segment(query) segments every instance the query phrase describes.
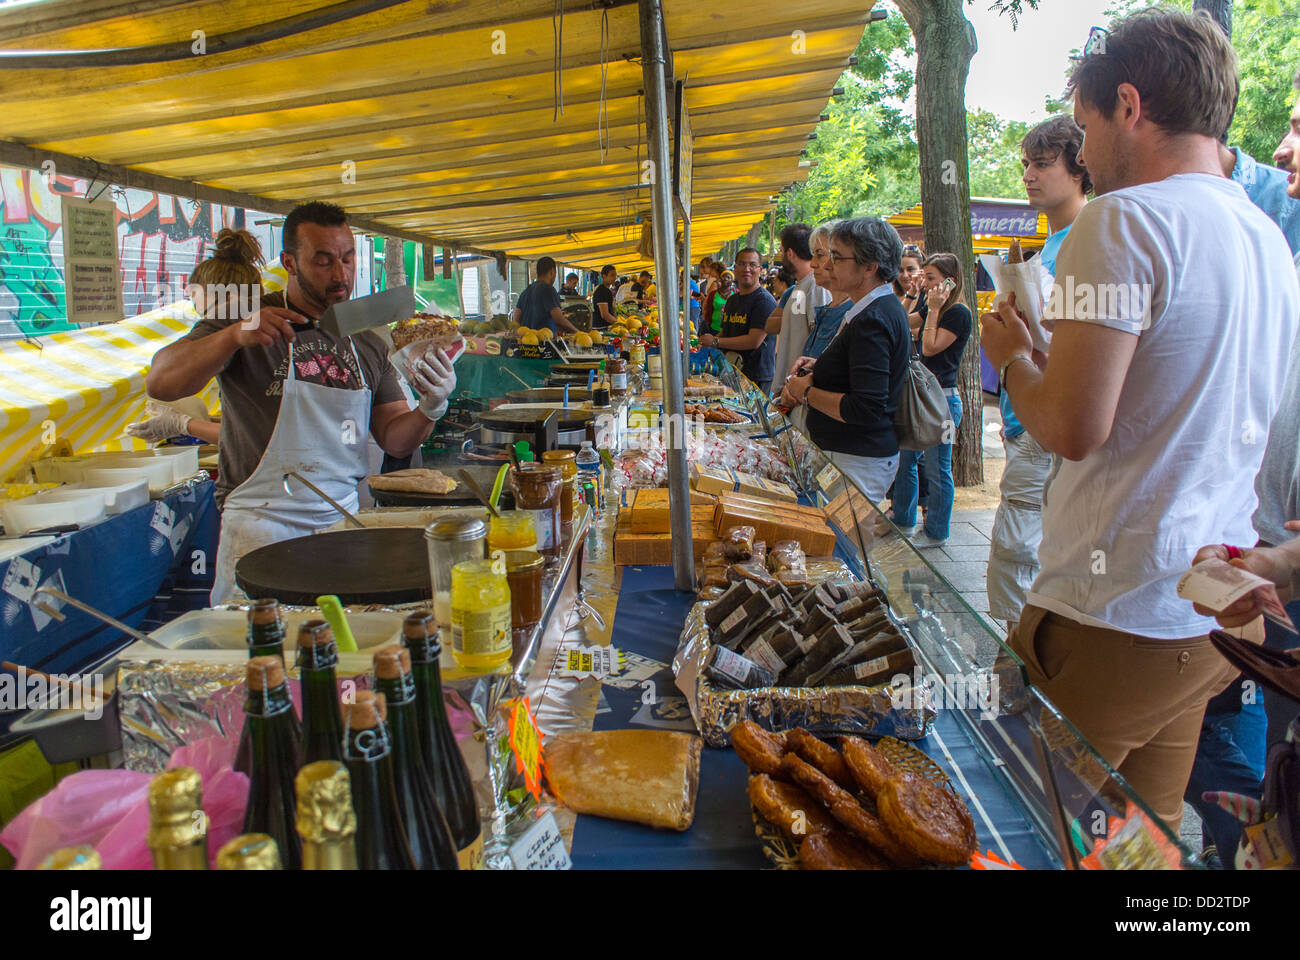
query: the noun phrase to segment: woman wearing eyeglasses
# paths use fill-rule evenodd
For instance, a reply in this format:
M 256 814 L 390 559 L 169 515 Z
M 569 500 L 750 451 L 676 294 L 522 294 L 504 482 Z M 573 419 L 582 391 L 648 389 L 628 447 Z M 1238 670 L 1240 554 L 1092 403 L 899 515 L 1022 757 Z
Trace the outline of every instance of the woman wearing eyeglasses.
M 893 226 L 877 217 L 863 217 L 838 222 L 831 233 L 829 246 L 830 286 L 853 300 L 840 329 L 806 374 L 789 379 L 782 394 L 783 406 L 807 405 L 807 425 L 811 439 L 874 502 L 882 501 L 898 467 L 899 450 L 894 420 L 910 354 L 910 336 L 906 314 L 893 289 L 902 254 L 902 242 Z

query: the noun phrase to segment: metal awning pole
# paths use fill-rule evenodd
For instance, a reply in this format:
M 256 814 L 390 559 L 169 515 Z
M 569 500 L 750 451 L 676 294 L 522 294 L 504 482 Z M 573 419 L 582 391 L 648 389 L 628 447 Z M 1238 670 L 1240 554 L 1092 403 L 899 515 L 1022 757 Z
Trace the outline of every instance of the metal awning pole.
M 692 256 L 691 245 L 691 222 L 689 216 L 683 216 L 682 221 L 683 236 L 682 259 L 682 327 L 684 332 L 683 339 L 686 346 L 682 354 L 682 365 L 684 384 L 689 378 L 689 354 L 691 303 L 690 293 Z
M 677 590 L 694 590 L 694 580 L 683 390 L 681 336 L 676 275 L 675 217 L 672 198 L 665 65 L 666 53 L 661 0 L 639 0 L 638 5 L 648 146 L 651 169 L 652 222 L 656 259 L 657 287 L 660 297 L 661 346 L 670 515 L 675 583 Z

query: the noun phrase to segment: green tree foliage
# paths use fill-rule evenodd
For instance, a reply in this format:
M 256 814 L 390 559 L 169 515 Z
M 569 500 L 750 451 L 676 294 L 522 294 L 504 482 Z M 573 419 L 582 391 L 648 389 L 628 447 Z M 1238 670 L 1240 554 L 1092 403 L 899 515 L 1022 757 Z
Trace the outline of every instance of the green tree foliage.
M 973 196 L 1024 199 L 1020 143 L 1032 124 L 1020 121 L 1004 120 L 985 110 L 977 109 L 967 111 L 968 151 L 970 192 Z
M 1300 63 L 1300 0 L 1236 0 L 1233 5 L 1232 42 L 1239 59 L 1240 96 L 1228 142 L 1265 163 L 1271 163 L 1271 156 L 1285 130 L 1296 97 L 1292 82 Z M 1106 12 L 1109 17 L 1123 16 L 1154 6 L 1144 0 L 1117 0 Z M 1173 0 L 1163 5 L 1191 12 L 1193 0 Z

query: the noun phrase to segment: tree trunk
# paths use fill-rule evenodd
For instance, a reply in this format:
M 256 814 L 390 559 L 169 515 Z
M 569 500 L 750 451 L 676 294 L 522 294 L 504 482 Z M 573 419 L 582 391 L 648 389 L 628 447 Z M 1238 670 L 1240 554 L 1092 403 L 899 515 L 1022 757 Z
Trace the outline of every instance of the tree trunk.
M 982 440 L 982 396 L 973 245 L 971 230 L 967 150 L 968 146 L 964 94 L 971 59 L 977 47 L 974 29 L 963 13 L 963 0 L 895 0 L 914 35 L 917 52 L 916 87 L 916 117 L 926 253 L 954 252 L 964 266 L 964 298 L 976 321 L 962 358 L 958 383 L 964 411 L 952 457 L 954 483 L 959 486 L 971 486 L 983 483 Z
M 389 237 L 385 237 L 384 254 L 385 289 L 391 289 L 406 284 L 404 257 L 405 242 Z
M 1232 0 L 1194 0 L 1193 11 L 1205 11 L 1218 23 L 1228 37 L 1232 37 Z

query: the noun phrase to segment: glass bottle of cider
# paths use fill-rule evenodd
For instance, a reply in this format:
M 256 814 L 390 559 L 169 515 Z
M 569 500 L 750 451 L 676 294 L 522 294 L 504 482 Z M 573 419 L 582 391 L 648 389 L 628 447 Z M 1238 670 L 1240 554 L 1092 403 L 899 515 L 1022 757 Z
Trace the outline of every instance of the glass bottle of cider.
M 150 825 L 146 838 L 156 870 L 208 870 L 208 823 L 202 808 L 202 782 L 198 771 L 190 767 L 179 767 L 154 776 L 148 790 Z
M 259 656 L 248 661 L 246 673 L 245 725 L 250 732 L 250 779 L 248 800 L 243 828 L 246 833 L 265 833 L 275 840 L 285 869 L 297 869 L 301 863 L 299 839 L 295 827 L 295 811 L 294 778 L 299 767 L 300 747 L 297 730 L 290 721 L 293 712 L 282 660 L 274 656 Z
M 331 628 L 326 621 L 317 619 L 304 622 L 298 629 L 296 664 L 300 669 L 302 712 L 302 763 L 308 764 L 323 760 L 342 761 L 343 745 L 343 732 L 335 670 L 338 660 L 338 652 Z
M 457 849 L 461 869 L 480 869 L 482 865 L 482 843 L 480 818 L 472 781 L 448 719 L 441 683 L 440 662 L 442 650 L 434 617 L 426 610 L 407 615 L 403 627 L 403 642 L 410 654 L 416 697 L 416 715 L 420 736 L 420 747 L 433 787 L 435 799 L 445 818 Z
M 217 869 L 222 870 L 279 870 L 283 868 L 276 841 L 265 833 L 246 833 L 232 839 L 222 846 L 217 855 Z
M 352 802 L 350 778 L 345 764 L 335 761 L 317 761 L 303 766 L 296 777 L 297 809 L 296 825 L 302 844 L 302 870 L 356 870 L 357 866 L 355 841 L 356 819 Z
M 402 823 L 394 786 L 390 741 L 385 720 L 386 709 L 384 695 L 360 690 L 351 703 L 343 704 L 348 731 L 344 753 L 351 784 L 353 804 L 357 820 L 356 845 L 357 864 L 360 869 L 396 870 L 417 868 Z
M 284 654 L 285 630 L 278 601 L 272 598 L 263 598 L 253 602 L 248 611 L 246 641 L 250 659 L 260 656 L 278 656 L 287 671 Z M 246 726 L 242 732 L 233 766 L 235 770 L 246 774 L 250 773 L 249 744 L 249 732 Z M 300 731 L 300 725 L 297 714 L 291 711 L 293 725 Z
M 411 673 L 409 652 L 395 643 L 378 649 L 373 656 L 377 692 L 384 696 L 387 709 L 387 722 L 391 740 L 395 790 L 402 819 L 417 868 L 423 870 L 454 870 L 458 868 L 457 852 L 444 816 L 437 803 L 420 747 L 416 714 L 414 681 Z

